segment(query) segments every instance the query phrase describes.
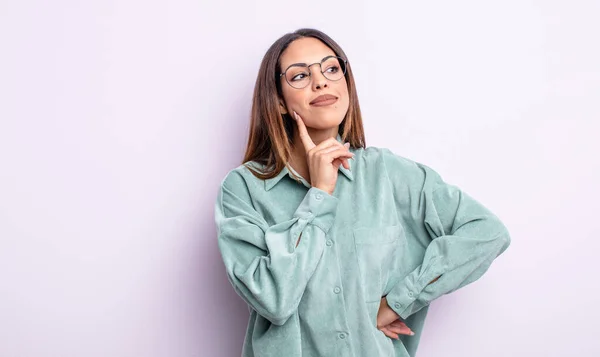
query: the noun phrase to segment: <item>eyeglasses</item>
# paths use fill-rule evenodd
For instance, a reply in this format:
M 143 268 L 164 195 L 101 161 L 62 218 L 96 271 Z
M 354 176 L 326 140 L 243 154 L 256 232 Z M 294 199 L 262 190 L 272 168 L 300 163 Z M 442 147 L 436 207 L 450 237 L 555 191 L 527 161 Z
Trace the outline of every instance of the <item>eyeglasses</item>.
M 321 73 L 329 80 L 334 81 L 340 80 L 346 73 L 347 62 L 348 61 L 338 56 L 326 56 L 320 63 L 318 62 L 308 65 L 305 63 L 298 63 L 290 65 L 284 72 L 279 75 L 280 78 L 284 76 L 289 85 L 294 88 L 299 89 L 305 88 L 311 81 L 312 74 L 309 67 L 315 64 L 320 64 Z

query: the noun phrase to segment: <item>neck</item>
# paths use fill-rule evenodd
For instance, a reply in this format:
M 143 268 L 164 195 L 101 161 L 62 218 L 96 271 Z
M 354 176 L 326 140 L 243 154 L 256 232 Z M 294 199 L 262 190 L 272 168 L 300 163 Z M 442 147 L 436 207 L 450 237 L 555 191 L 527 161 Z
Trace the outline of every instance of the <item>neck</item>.
M 295 130 L 294 134 L 292 151 L 290 160 L 290 164 L 298 174 L 300 174 L 307 182 L 311 182 L 306 154 L 306 150 L 300 138 L 297 130 Z M 307 127 L 307 131 L 315 145 L 318 145 L 322 142 L 330 138 L 334 138 L 335 139 L 338 133 L 338 126 L 327 129 L 316 129 Z

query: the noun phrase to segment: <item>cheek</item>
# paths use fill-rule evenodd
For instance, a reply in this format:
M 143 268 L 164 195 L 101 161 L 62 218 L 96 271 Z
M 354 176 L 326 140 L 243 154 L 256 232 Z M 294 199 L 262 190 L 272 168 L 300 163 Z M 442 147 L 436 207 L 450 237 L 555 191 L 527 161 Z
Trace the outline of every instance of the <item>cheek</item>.
M 303 92 L 301 91 L 295 90 L 297 91 L 292 91 L 284 92 L 284 98 L 288 106 L 297 108 L 302 106 L 305 101 L 305 97 Z
M 349 97 L 347 92 L 346 92 L 342 94 L 342 100 L 338 101 L 338 103 L 336 103 L 336 109 L 345 110 L 347 110 L 349 107 Z
M 283 83 L 282 86 L 283 86 L 282 91 L 283 98 L 286 103 L 290 105 L 291 105 L 294 100 L 294 96 L 297 94 L 287 83 Z
M 340 88 L 339 91 L 340 94 L 343 99 L 344 100 L 339 101 L 339 107 L 342 107 L 347 108 L 349 104 L 349 94 L 346 82 L 344 81 L 339 83 Z

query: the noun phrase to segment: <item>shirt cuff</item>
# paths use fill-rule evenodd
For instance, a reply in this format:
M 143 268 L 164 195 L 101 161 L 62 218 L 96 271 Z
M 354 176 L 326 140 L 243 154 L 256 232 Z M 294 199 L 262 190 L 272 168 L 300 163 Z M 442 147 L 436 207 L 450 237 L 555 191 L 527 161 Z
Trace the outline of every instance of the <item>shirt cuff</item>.
M 419 297 L 422 291 L 430 282 L 440 275 L 433 271 L 423 274 L 421 274 L 421 270 L 422 266 L 419 266 L 402 280 L 396 284 L 386 296 L 386 299 L 389 306 L 394 311 L 403 319 L 407 318 L 429 304 L 431 302 Z
M 323 230 L 326 234 L 332 226 L 335 220 L 339 199 L 325 191 L 315 187 L 311 187 L 298 207 L 294 215 L 306 219 L 308 224 L 312 224 Z

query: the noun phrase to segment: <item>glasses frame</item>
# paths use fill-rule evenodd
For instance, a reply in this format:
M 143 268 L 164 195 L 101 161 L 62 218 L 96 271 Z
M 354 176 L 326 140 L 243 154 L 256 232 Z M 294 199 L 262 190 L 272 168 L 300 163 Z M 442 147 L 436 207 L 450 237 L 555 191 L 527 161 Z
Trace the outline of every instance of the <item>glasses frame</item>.
M 347 71 L 348 60 L 336 55 L 331 55 L 324 57 L 320 62 L 316 62 L 305 66 L 308 68 L 308 74 L 309 80 L 305 86 L 299 88 L 294 86 L 290 83 L 285 75 L 290 68 L 295 67 L 301 67 L 296 64 L 291 65 L 283 72 L 279 74 L 280 79 L 283 76 L 290 87 L 297 89 L 303 89 L 307 87 L 312 81 L 312 72 L 310 69 L 311 65 L 319 64 L 320 71 L 327 80 L 333 81 L 337 81 L 342 79 L 345 75 Z M 333 80 L 328 78 L 323 71 L 322 66 L 323 62 L 331 58 L 337 58 L 343 65 L 343 76 L 336 80 Z

